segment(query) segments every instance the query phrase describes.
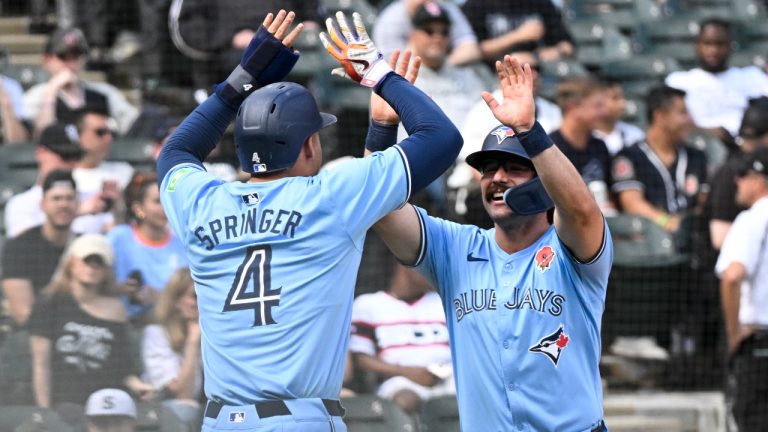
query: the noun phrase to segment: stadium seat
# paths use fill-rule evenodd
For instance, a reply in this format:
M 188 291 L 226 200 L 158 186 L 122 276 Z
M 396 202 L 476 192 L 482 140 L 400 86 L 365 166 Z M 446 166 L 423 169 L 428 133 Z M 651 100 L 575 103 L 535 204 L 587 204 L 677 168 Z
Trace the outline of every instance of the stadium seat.
M 33 406 L 0 406 L 0 431 L 5 432 L 14 432 L 18 430 L 39 431 L 73 432 L 73 428 L 65 422 L 57 413 L 52 410 Z
M 688 142 L 698 149 L 704 152 L 707 158 L 707 165 L 710 171 L 713 172 L 725 161 L 728 156 L 728 150 L 725 144 L 719 139 L 709 134 L 702 132 L 692 133 L 688 138 Z
M 374 395 L 358 395 L 350 398 L 343 399 L 342 403 L 346 411 L 344 419 L 349 432 L 412 432 L 417 429 L 412 418 L 396 405 L 392 401 L 380 398 Z
M 615 216 L 606 218 L 614 244 L 614 265 L 630 267 L 649 267 L 675 265 L 685 261 L 689 258 L 683 254 L 678 253 L 674 236 L 650 220 L 640 216 L 625 214 L 620 214 Z
M 615 79 L 621 82 L 639 81 L 646 80 L 656 80 L 661 81 L 670 73 L 682 69 L 679 63 L 673 58 L 657 56 L 636 56 L 621 61 L 609 60 L 605 61 L 600 64 L 600 72 L 603 76 Z
M 576 22 L 582 19 L 596 19 L 605 23 L 609 23 L 623 30 L 632 31 L 640 22 L 652 22 L 663 18 L 669 14 L 664 2 L 659 2 L 652 0 L 573 0 L 565 4 L 565 16 L 567 21 Z
M 592 20 L 572 23 L 569 27 L 577 47 L 576 58 L 582 63 L 589 65 L 595 65 L 607 59 L 616 60 L 628 58 L 632 56 L 632 44 L 630 38 L 622 34 L 618 28 L 611 23 L 596 21 Z
M 141 402 L 137 404 L 137 413 L 136 432 L 191 432 L 189 426 L 181 420 L 168 408 L 159 403 Z
M 428 400 L 423 407 L 420 419 L 420 432 L 460 432 L 459 415 L 456 396 L 446 396 Z

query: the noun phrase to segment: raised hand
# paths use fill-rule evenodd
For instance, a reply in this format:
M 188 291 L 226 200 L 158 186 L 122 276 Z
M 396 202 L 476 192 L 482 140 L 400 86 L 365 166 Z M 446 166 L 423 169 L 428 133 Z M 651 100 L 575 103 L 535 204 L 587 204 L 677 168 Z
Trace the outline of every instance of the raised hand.
M 350 30 L 344 13 L 338 11 L 336 15 L 336 23 L 331 17 L 326 20 L 327 33 L 320 33 L 320 39 L 328 53 L 343 66 L 332 70 L 332 74 L 348 78 L 367 87 L 373 87 L 393 69 L 383 60 L 383 56 L 370 39 L 363 23 L 361 15 L 357 12 L 353 13 L 354 33 Z
M 517 59 L 506 54 L 503 61 L 497 61 L 495 65 L 503 98 L 500 104 L 489 92 L 483 92 L 482 97 L 492 112 L 495 118 L 518 133 L 526 132 L 532 128 L 535 122 L 535 105 L 533 93 L 533 78 L 530 65 L 521 66 Z
M 412 52 L 409 50 L 404 51 L 400 59 L 400 50 L 395 50 L 390 57 L 389 62 L 389 66 L 398 74 L 406 78 L 409 82 L 414 83 L 418 75 L 421 64 L 421 58 L 417 56 L 413 58 L 413 62 L 411 62 Z M 371 119 L 376 122 L 382 124 L 395 125 L 400 122 L 398 114 L 384 99 L 374 92 L 371 93 L 370 107 Z
M 295 14 L 293 11 L 287 12 L 281 9 L 276 16 L 271 13 L 267 14 L 262 24 L 267 30 L 271 34 L 277 39 L 282 41 L 284 45 L 290 47 L 301 32 L 303 30 L 304 24 L 300 22 L 286 37 L 286 33 L 295 19 Z

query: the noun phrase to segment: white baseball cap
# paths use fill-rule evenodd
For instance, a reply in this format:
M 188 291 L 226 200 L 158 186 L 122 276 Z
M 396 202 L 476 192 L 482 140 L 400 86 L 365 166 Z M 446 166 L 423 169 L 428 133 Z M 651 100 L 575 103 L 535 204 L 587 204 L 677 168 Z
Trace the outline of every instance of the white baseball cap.
M 86 403 L 85 410 L 85 415 L 90 417 L 95 416 L 123 416 L 133 418 L 137 417 L 136 405 L 130 395 L 123 390 L 111 388 L 107 388 L 95 392 L 90 395 Z
M 68 256 L 74 256 L 78 258 L 83 259 L 93 255 L 98 256 L 102 259 L 107 266 L 112 266 L 114 261 L 114 252 L 111 245 L 105 236 L 98 234 L 85 234 L 76 238 L 69 246 L 65 254 Z

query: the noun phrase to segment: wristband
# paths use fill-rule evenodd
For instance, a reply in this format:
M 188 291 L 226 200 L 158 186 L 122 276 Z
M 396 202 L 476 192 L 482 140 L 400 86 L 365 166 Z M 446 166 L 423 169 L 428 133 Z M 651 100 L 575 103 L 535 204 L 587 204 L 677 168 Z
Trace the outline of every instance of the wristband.
M 534 157 L 545 150 L 554 145 L 554 143 L 538 121 L 536 121 L 531 129 L 525 132 L 520 133 L 516 135 L 518 139 L 530 158 Z
M 396 144 L 398 128 L 398 125 L 390 125 L 378 123 L 372 120 L 367 133 L 365 144 L 365 148 L 371 152 L 382 151 Z
M 671 215 L 667 213 L 663 213 L 655 219 L 656 224 L 663 228 L 665 228 L 671 219 Z

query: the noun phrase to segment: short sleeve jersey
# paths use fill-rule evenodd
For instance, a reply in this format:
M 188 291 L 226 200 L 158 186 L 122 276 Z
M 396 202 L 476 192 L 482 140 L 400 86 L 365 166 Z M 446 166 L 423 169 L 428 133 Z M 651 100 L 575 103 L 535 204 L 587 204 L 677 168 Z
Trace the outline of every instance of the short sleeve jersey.
M 197 293 L 202 336 L 202 353 L 207 397 L 233 406 L 277 398 L 286 399 L 316 397 L 337 398 L 340 390 L 349 335 L 354 287 L 366 232 L 380 218 L 403 205 L 408 199 L 411 184 L 406 157 L 398 145 L 365 158 L 351 160 L 311 177 L 290 177 L 262 183 L 226 183 L 193 164 L 179 164 L 169 171 L 161 185 L 161 200 L 174 230 L 185 246 Z
M 642 191 L 645 199 L 653 206 L 669 213 L 680 213 L 694 206 L 698 195 L 708 189 L 706 158 L 704 153 L 687 145 L 678 147 L 677 157 L 670 167 L 666 167 L 646 142 L 642 141 L 619 152 L 612 162 L 612 189 L 616 194 L 626 190 L 634 189 Z
M 574 258 L 560 240 L 553 226 L 527 248 L 512 254 L 505 253 L 495 241 L 495 229 L 487 230 L 430 217 L 422 210 L 418 211 L 424 234 L 423 249 L 416 268 L 437 287 L 442 299 L 450 335 L 462 431 L 533 431 L 556 430 L 588 431 L 597 426 L 602 418 L 602 390 L 599 369 L 601 339 L 600 330 L 608 277 L 614 251 L 606 224 L 601 250 L 590 262 L 582 263 Z

